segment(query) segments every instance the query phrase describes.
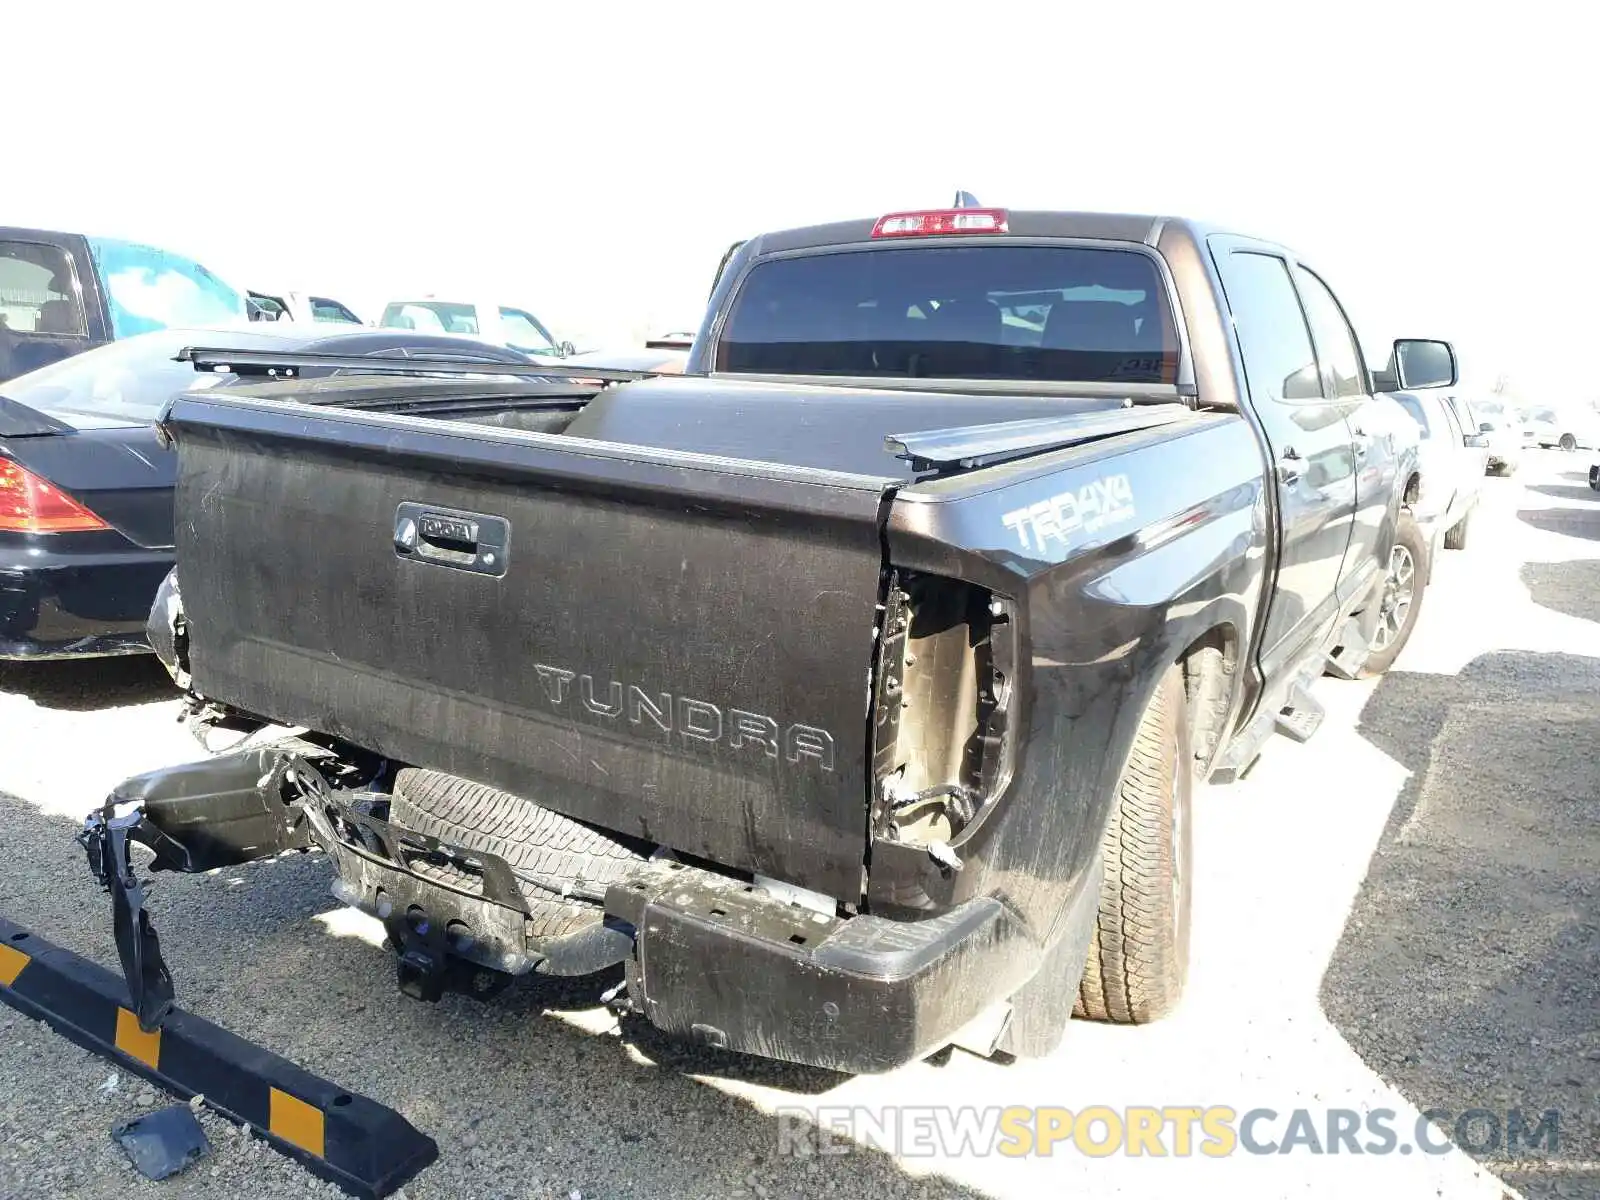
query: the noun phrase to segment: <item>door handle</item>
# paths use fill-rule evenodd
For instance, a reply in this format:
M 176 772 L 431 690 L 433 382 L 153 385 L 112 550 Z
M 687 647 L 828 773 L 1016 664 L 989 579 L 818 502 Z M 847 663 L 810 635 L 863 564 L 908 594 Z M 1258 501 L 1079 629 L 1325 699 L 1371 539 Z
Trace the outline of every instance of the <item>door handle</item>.
M 397 507 L 393 535 L 394 550 L 398 558 L 418 560 L 473 573 L 500 577 L 505 574 L 509 552 L 509 523 L 503 518 L 492 515 L 437 509 L 406 501 Z
M 1370 437 L 1358 426 L 1352 428 L 1352 447 L 1354 459 L 1359 462 L 1365 459 L 1370 441 Z
M 1278 469 L 1282 480 L 1286 483 L 1293 483 L 1299 479 L 1305 469 L 1305 460 L 1293 446 L 1284 446 L 1278 460 Z

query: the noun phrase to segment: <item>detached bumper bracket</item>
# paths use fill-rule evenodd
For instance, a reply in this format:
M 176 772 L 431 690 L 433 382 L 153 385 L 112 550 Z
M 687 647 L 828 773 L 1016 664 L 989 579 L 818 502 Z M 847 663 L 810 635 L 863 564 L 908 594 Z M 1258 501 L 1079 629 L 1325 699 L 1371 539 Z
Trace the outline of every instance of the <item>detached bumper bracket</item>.
M 209 1022 L 178 1009 L 169 1009 L 159 1030 L 140 1029 L 122 982 L 112 973 L 0 917 L 0 1001 L 29 1017 L 47 1022 L 60 1034 L 184 1100 L 203 1093 L 207 1106 L 237 1124 L 247 1123 L 277 1149 L 352 1195 L 372 1200 L 386 1198 L 438 1158 L 438 1145 L 387 1106 L 351 1092 Z
M 144 901 L 144 891 L 131 862 L 130 841 L 141 841 L 162 853 L 159 843 L 171 841 L 145 822 L 142 811 L 118 817 L 91 817 L 78 839 L 87 852 L 91 872 L 112 897 L 114 937 L 138 1026 L 145 1035 L 155 1033 L 173 1008 L 175 997 L 173 980 L 161 954 L 159 940 Z
M 316 747 L 292 740 L 252 746 L 132 777 L 115 789 L 103 807 L 90 815 L 76 838 L 86 851 L 90 872 L 112 898 L 114 936 L 136 1019 L 145 1034 L 157 1030 L 175 1003 L 174 982 L 162 957 L 157 934 L 145 905 L 145 892 L 131 859 L 131 843 L 139 842 L 155 853 L 150 869 L 197 873 L 310 846 L 309 830 L 298 805 L 287 794 L 320 794 L 327 784 L 308 760 L 320 751 Z

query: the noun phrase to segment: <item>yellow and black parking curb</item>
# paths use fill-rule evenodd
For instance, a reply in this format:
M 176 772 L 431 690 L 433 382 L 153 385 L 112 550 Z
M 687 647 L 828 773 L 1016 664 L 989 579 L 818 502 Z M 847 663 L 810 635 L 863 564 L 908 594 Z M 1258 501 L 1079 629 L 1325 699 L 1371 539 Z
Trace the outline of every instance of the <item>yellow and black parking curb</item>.
M 120 977 L 0 917 L 0 1000 L 28 1016 L 45 1021 L 62 1035 L 185 1099 L 203 1093 L 207 1106 L 236 1123 L 247 1123 L 279 1149 L 354 1195 L 379 1200 L 393 1192 L 437 1158 L 437 1145 L 391 1109 L 317 1077 L 278 1056 L 192 1014 L 173 1009 L 155 1032 L 145 1033 L 130 1010 L 126 986 Z

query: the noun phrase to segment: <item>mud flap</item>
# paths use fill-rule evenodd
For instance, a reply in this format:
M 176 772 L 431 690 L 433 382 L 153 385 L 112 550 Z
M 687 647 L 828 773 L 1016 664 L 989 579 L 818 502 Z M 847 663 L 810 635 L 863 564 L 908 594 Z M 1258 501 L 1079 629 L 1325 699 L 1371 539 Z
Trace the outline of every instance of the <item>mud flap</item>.
M 135 1015 L 142 1030 L 153 1033 L 174 1008 L 174 988 L 131 856 L 131 844 L 138 841 L 154 853 L 153 869 L 197 873 L 310 847 L 309 825 L 294 797 L 327 785 L 306 759 L 325 752 L 307 742 L 260 745 L 133 777 L 118 786 L 101 809 L 90 815 L 77 839 L 86 852 L 91 873 L 112 898 L 114 936 Z

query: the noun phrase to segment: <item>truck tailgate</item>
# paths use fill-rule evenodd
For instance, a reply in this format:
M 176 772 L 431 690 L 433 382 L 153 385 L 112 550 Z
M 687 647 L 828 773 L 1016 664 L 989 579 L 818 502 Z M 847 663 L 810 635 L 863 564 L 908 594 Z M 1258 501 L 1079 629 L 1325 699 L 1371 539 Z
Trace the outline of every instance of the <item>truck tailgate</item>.
M 250 712 L 333 735 L 394 758 L 495 785 L 582 820 L 848 899 L 860 894 L 866 820 L 867 683 L 882 562 L 880 511 L 887 479 L 784 468 L 415 418 L 194 393 L 175 402 L 166 425 L 178 444 L 177 549 L 195 691 Z

